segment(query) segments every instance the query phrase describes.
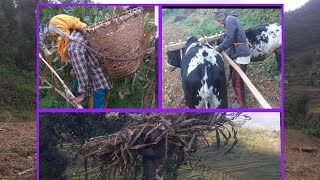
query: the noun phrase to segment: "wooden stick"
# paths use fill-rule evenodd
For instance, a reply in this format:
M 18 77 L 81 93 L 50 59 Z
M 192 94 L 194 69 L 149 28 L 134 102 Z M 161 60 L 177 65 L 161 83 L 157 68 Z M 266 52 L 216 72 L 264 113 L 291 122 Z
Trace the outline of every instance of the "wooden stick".
M 181 47 L 180 52 L 181 61 L 183 58 L 183 49 Z M 180 43 L 183 41 L 179 40 L 179 44 Z
M 173 51 L 184 48 L 186 46 L 186 42 L 178 42 L 180 43 L 169 45 L 167 47 L 167 51 Z M 215 35 L 210 37 L 200 38 L 199 37 L 199 42 L 203 43 L 207 41 L 206 40 L 209 42 L 218 40 L 222 38 L 223 38 L 224 34 L 218 34 L 220 35 Z
M 253 94 L 254 96 L 258 101 L 263 108 L 270 109 L 272 108 L 263 97 L 261 94 L 252 83 L 246 75 L 236 64 L 224 51 L 220 54 L 222 54 L 223 58 L 229 62 L 229 63 L 236 71 L 240 76 L 249 89 Z
M 294 150 L 299 150 L 300 152 L 304 151 L 308 152 L 317 151 L 317 148 L 315 147 L 293 147 Z
M 33 168 L 29 168 L 31 169 L 28 169 L 18 173 L 18 175 L 22 175 L 31 171 L 35 169 Z
M 54 88 L 57 93 L 58 91 L 58 95 L 59 94 L 65 99 L 66 99 L 67 102 L 75 107 L 77 107 L 75 104 L 66 97 L 65 93 L 64 93 L 58 89 L 52 86 L 53 85 L 46 80 L 43 81 L 48 84 L 50 87 L 50 88 Z
M 40 86 L 39 89 L 52 89 L 52 86 Z
M 70 90 L 66 85 L 64 82 L 53 68 L 47 63 L 45 59 L 44 60 L 40 53 L 39 52 L 39 56 L 42 61 L 47 65 L 52 72 L 57 78 L 61 83 L 66 91 L 66 93 L 70 95 L 71 98 L 75 98 L 71 91 Z M 83 108 L 79 103 L 78 105 L 77 103 L 76 108 L 83 109 Z

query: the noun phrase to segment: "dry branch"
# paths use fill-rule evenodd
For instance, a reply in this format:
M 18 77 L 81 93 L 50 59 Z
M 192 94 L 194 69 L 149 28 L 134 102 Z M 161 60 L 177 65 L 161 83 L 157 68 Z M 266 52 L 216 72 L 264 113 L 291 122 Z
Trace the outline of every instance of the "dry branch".
M 143 114 L 127 114 L 129 122 L 125 128 L 113 134 L 91 138 L 90 140 L 85 143 L 84 149 L 87 156 L 92 157 L 94 161 L 100 161 L 104 167 L 104 171 L 110 170 L 115 171 L 120 171 L 124 174 L 129 174 L 135 167 L 135 162 L 140 150 L 144 150 L 145 148 L 156 147 L 160 144 L 164 151 L 163 155 L 164 159 L 162 163 L 158 168 L 164 166 L 167 159 L 174 154 L 182 160 L 184 160 L 186 156 L 191 164 L 191 154 L 200 149 L 202 144 L 200 141 L 204 138 L 207 146 L 209 144 L 204 135 L 208 132 L 216 132 L 217 144 L 218 148 L 220 145 L 219 133 L 225 140 L 225 146 L 232 137 L 237 141 L 236 130 L 232 122 L 226 119 L 225 116 L 219 115 L 214 115 L 214 113 L 192 113 L 191 115 L 187 113 L 183 114 L 171 113 L 145 113 Z M 154 141 L 150 142 L 150 138 L 156 131 L 161 132 Z M 224 130 L 228 128 L 224 124 L 230 124 L 233 130 L 228 130 L 229 134 L 226 135 Z M 233 136 L 229 133 L 232 132 Z
M 299 150 L 300 152 L 304 151 L 307 152 L 311 152 L 319 150 L 315 147 L 293 147 L 294 150 Z
M 30 172 L 34 170 L 34 168 L 29 168 L 31 169 L 28 169 L 18 173 L 18 175 L 22 175 L 26 173 Z
M 40 58 L 52 72 L 57 78 L 63 86 L 66 91 L 71 98 L 75 98 L 71 91 L 70 90 L 64 82 L 60 77 L 56 71 L 50 66 L 42 56 L 39 52 L 39 56 Z M 81 109 L 84 108 L 79 104 L 75 106 L 78 108 Z
M 75 104 L 66 97 L 65 93 L 64 93 L 60 90 L 52 86 L 53 85 L 49 83 L 49 82 L 45 80 L 43 81 L 49 85 L 48 88 L 52 88 L 53 89 L 67 101 L 67 102 L 75 107 L 77 107 Z M 40 89 L 44 89 L 42 88 L 40 87 Z

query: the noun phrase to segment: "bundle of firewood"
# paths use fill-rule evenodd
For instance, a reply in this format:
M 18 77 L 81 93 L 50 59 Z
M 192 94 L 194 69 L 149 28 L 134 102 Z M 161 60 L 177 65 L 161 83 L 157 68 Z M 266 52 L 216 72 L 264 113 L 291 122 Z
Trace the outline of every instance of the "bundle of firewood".
M 237 141 L 237 132 L 231 120 L 227 119 L 224 114 L 220 113 L 145 113 L 139 114 L 127 114 L 127 124 L 125 128 L 113 134 L 91 138 L 84 146 L 86 155 L 93 158 L 94 161 L 100 161 L 101 166 L 97 167 L 106 170 L 121 170 L 122 173 L 129 173 L 134 167 L 134 162 L 139 154 L 138 151 L 144 149 L 162 142 L 164 150 L 164 160 L 162 165 L 163 167 L 168 157 L 174 154 L 182 159 L 185 157 L 190 160 L 192 154 L 205 145 L 210 146 L 205 134 L 214 131 L 218 149 L 223 136 L 225 146 L 231 138 L 234 138 L 234 145 Z M 150 141 L 150 137 L 156 132 L 158 133 L 157 137 L 152 141 Z

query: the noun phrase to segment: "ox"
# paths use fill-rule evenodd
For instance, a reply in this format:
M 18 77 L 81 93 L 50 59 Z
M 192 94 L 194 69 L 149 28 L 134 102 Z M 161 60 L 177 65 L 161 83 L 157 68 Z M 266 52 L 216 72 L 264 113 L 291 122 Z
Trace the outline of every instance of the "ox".
M 275 53 L 277 62 L 278 64 L 278 68 L 280 71 L 281 67 L 281 54 L 282 36 L 282 32 L 281 25 L 280 25 L 276 23 L 271 23 L 273 24 L 269 24 L 261 25 L 256 27 L 250 28 L 245 31 L 249 48 L 251 49 L 251 62 L 263 61 L 264 60 L 268 58 L 271 54 Z
M 268 58 L 271 54 L 275 53 L 276 57 L 276 62 L 277 60 L 279 71 L 281 67 L 281 55 L 282 35 L 282 31 L 281 27 L 282 26 L 277 23 L 273 23 L 269 24 L 266 24 L 247 29 L 245 31 L 247 39 L 247 44 L 251 51 L 251 62 L 255 62 L 262 61 Z M 219 39 L 216 44 L 220 44 L 223 40 L 224 39 Z M 228 55 L 228 50 L 226 52 Z
M 182 84 L 186 102 L 187 107 L 192 108 L 228 108 L 226 79 L 224 67 L 224 62 L 221 54 L 216 51 L 208 46 L 201 44 L 196 37 L 190 37 L 187 41 L 184 50 L 184 55 L 181 62 L 180 54 L 179 50 L 175 51 L 167 52 L 168 58 L 168 63 L 173 66 L 182 68 L 181 69 Z

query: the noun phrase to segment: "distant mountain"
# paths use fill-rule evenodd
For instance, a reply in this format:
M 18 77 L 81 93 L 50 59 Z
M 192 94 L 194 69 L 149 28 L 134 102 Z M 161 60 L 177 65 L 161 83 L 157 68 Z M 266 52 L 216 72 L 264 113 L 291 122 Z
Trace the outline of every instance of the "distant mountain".
M 320 14 L 320 0 L 311 0 L 300 8 L 296 10 L 285 13 L 285 40 L 284 44 L 285 52 L 285 78 L 289 81 L 289 85 L 307 85 L 314 86 L 314 78 L 320 79 L 320 20 L 319 22 Z

